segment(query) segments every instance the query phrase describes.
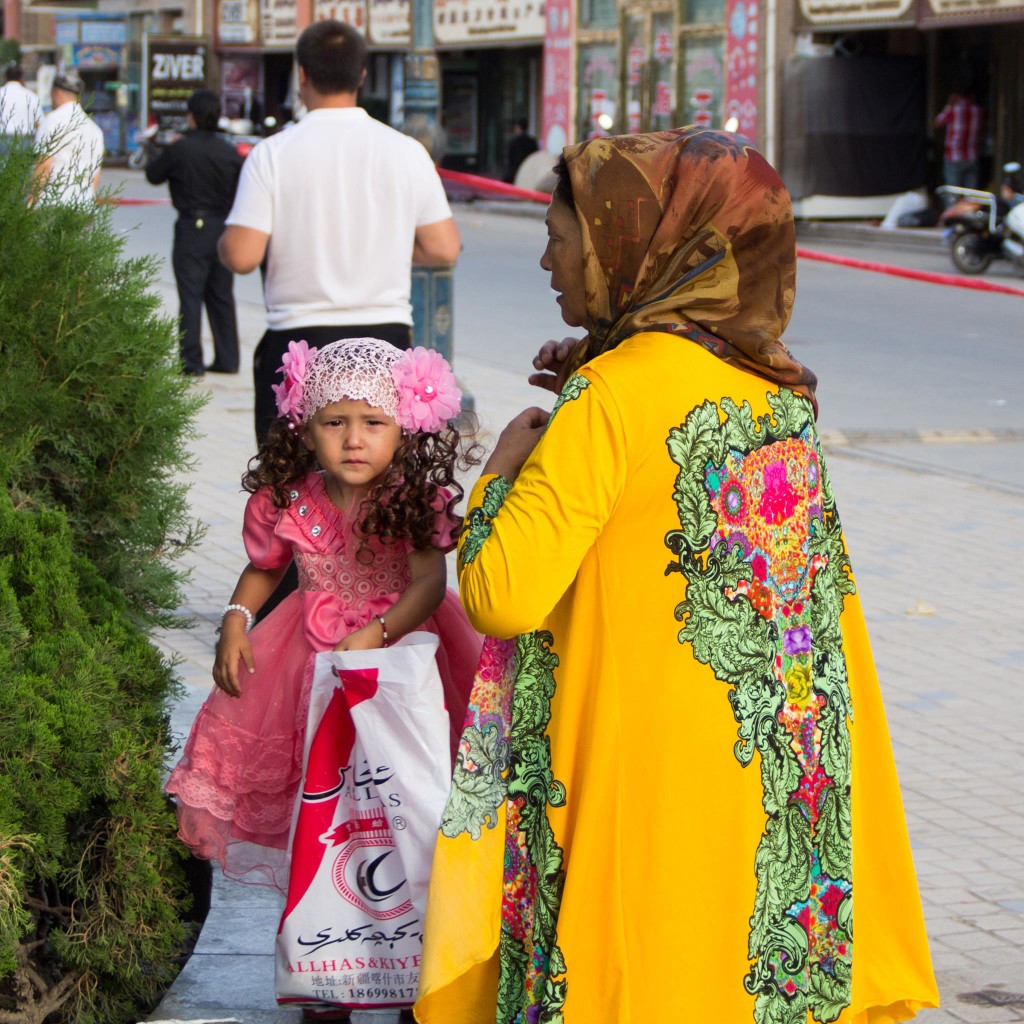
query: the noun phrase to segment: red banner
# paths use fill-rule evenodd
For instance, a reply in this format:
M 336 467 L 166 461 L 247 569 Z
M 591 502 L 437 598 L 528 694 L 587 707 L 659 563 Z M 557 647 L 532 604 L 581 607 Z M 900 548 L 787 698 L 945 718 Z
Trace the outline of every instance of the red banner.
M 735 118 L 737 123 L 736 131 L 756 142 L 758 129 L 759 55 L 759 5 L 757 0 L 726 0 L 725 93 L 724 115 L 726 119 Z
M 547 0 L 545 7 L 546 20 L 543 65 L 543 102 L 540 146 L 548 153 L 557 154 L 568 144 L 570 136 L 570 100 L 573 92 L 572 71 L 574 0 Z

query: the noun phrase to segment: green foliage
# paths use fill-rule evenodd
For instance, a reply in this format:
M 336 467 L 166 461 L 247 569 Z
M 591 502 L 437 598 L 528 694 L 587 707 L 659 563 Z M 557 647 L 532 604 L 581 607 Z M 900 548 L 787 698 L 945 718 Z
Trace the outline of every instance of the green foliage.
M 0 669 L 6 699 L 0 707 L 0 1021 L 59 1024 L 125 1024 L 143 1017 L 174 975 L 184 946 L 182 913 L 188 897 L 173 812 L 162 792 L 169 706 L 178 689 L 170 666 L 149 640 L 147 629 L 174 622 L 184 575 L 174 559 L 196 541 L 181 475 L 190 465 L 188 446 L 200 401 L 178 369 L 175 324 L 159 314 L 151 260 L 127 260 L 106 211 L 27 205 L 36 154 L 13 147 L 0 157 Z
M 179 372 L 176 325 L 159 313 L 159 298 L 149 290 L 156 268 L 152 259 L 125 259 L 122 239 L 112 230 L 108 205 L 92 210 L 26 205 L 34 154 L 13 150 L 0 159 L 0 477 L 19 505 L 63 509 L 71 527 L 74 549 L 94 563 L 102 577 L 125 595 L 132 615 L 143 624 L 172 624 L 184 573 L 176 567 L 175 556 L 196 541 L 195 529 L 189 520 L 185 486 L 175 479 L 191 462 L 188 451 L 196 412 L 203 400 Z
M 134 1020 L 136 1007 L 157 997 L 173 974 L 184 936 L 178 912 L 184 898 L 181 851 L 176 841 L 173 815 L 161 793 L 163 751 L 167 742 L 167 704 L 177 690 L 171 671 L 142 631 L 127 617 L 128 605 L 72 547 L 72 533 L 62 512 L 16 510 L 6 496 L 0 496 L 0 671 L 6 695 L 0 718 L 0 1012 L 23 1012 L 52 1003 L 61 1021 L 95 1024 Z
M 10 63 L 19 63 L 21 58 L 21 49 L 20 44 L 17 40 L 9 39 L 2 39 L 0 42 L 0 67 L 4 66 Z

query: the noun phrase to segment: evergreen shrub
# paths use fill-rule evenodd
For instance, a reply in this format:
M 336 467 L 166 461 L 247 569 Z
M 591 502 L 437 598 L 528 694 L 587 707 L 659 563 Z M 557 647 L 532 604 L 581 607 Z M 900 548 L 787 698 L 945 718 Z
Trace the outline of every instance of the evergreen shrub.
M 36 1024 L 46 1019 L 77 1024 L 117 1024 L 138 1019 L 138 1007 L 152 1005 L 175 974 L 185 937 L 181 917 L 187 898 L 173 816 L 161 792 L 164 752 L 168 740 L 167 705 L 177 691 L 171 669 L 128 614 L 127 604 L 73 548 L 72 534 L 61 511 L 18 510 L 0 493 L 0 672 L 6 697 L 0 709 L 0 1020 Z
M 0 449 L 5 453 L 7 484 L 16 502 L 65 510 L 77 550 L 92 561 L 106 580 L 125 593 L 133 614 L 144 624 L 174 625 L 183 577 L 174 557 L 197 539 L 188 514 L 186 487 L 174 477 L 192 464 L 187 444 L 194 436 L 194 419 L 203 399 L 179 371 L 176 321 L 160 314 L 160 298 L 150 289 L 157 269 L 153 257 L 125 259 L 123 240 L 111 227 L 109 205 L 91 211 L 55 206 L 30 208 L 25 202 L 32 165 L 32 152 L 10 151 L 0 159 Z
M 149 291 L 156 269 L 152 259 L 127 259 L 106 211 L 27 206 L 34 153 L 9 148 L 0 158 L 0 680 L 5 698 L 0 705 L 0 1024 L 119 1024 L 140 1019 L 179 968 L 188 898 L 173 813 L 162 792 L 170 704 L 177 694 L 172 668 L 150 641 L 149 630 L 175 623 L 185 574 L 174 559 L 197 541 L 180 474 L 191 466 L 188 446 L 201 400 L 178 370 L 176 324 L 159 313 L 159 299 Z

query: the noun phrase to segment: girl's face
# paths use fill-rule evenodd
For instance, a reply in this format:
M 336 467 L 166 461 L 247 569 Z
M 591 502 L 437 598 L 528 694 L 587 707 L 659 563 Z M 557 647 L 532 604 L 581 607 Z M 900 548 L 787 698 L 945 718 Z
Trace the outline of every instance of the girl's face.
M 362 400 L 342 399 L 320 409 L 302 431 L 302 439 L 307 448 L 314 452 L 321 467 L 346 498 L 365 490 L 385 473 L 401 440 L 401 430 L 393 418 Z

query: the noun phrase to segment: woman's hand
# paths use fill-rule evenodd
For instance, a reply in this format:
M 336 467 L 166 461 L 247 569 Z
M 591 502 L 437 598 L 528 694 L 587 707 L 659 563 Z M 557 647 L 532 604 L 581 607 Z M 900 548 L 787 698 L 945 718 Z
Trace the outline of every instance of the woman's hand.
M 567 360 L 576 347 L 583 342 L 580 339 L 566 337 L 559 341 L 550 340 L 544 343 L 533 361 L 535 369 L 542 372 L 531 374 L 528 378 L 529 383 L 558 394 L 564 385 L 566 378 Z
M 537 444 L 549 420 L 549 413 L 539 407 L 532 407 L 525 410 L 512 419 L 502 432 L 494 449 L 483 469 L 483 473 L 500 475 L 511 481 L 515 480 L 525 462 Z
M 245 630 L 245 619 L 236 614 L 229 614 L 224 617 L 216 649 L 215 662 L 212 673 L 216 685 L 229 696 L 240 697 L 242 693 L 238 672 L 239 661 L 243 662 L 250 674 L 255 671 L 253 656 L 248 636 Z
M 371 622 L 343 638 L 332 650 L 337 651 L 366 650 L 382 648 L 383 644 L 382 626 L 375 617 Z

